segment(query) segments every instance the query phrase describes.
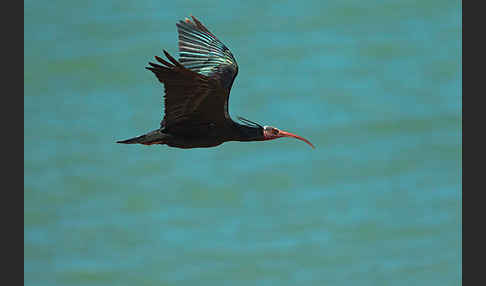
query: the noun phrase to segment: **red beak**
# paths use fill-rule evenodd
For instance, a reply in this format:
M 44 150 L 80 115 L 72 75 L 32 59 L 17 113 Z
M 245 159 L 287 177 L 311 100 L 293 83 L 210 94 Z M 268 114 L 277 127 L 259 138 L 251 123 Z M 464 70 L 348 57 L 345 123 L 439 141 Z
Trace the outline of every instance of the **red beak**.
M 298 139 L 302 141 L 303 141 L 309 145 L 314 149 L 315 149 L 314 145 L 311 142 L 304 138 L 300 136 L 285 131 L 279 130 L 278 136 L 281 137 L 289 137 Z

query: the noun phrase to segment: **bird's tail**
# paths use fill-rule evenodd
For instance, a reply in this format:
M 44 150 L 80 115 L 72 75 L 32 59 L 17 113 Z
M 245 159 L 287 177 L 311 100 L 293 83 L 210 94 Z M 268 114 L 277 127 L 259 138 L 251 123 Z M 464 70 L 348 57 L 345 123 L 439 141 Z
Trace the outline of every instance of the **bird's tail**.
M 160 132 L 160 130 L 155 130 L 153 131 L 148 133 L 140 136 L 124 140 L 118 141 L 115 143 L 130 144 L 142 144 L 146 145 L 159 144 L 166 144 L 163 140 L 165 136 L 164 137 L 164 133 Z

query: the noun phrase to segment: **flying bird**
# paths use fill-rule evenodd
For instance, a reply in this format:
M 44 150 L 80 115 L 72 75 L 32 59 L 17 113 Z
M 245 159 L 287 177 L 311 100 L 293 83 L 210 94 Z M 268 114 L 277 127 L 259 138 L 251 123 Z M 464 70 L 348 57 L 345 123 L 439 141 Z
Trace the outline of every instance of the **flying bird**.
M 192 21 L 187 18 L 176 23 L 178 33 L 179 61 L 173 58 L 167 51 L 163 50 L 167 60 L 154 56 L 158 63 L 149 62 L 148 70 L 152 71 L 165 88 L 164 102 L 165 114 L 160 124 L 160 128 L 137 137 L 116 142 L 126 144 L 142 144 L 146 145 L 159 144 L 180 148 L 190 148 L 213 147 L 228 141 L 261 141 L 289 137 L 301 140 L 314 148 L 308 140 L 300 136 L 269 126 L 265 126 L 238 116 L 240 123 L 232 120 L 228 112 L 228 101 L 232 85 L 238 73 L 238 66 L 234 57 L 228 48 L 195 17 L 191 15 Z

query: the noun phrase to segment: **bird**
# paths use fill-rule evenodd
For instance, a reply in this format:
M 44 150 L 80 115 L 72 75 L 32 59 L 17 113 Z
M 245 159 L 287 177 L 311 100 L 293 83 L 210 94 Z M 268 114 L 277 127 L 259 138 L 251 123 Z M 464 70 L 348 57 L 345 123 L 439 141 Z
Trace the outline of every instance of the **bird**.
M 271 140 L 287 137 L 298 139 L 303 141 L 313 148 L 313 144 L 305 138 L 271 126 L 264 126 L 242 117 L 238 117 L 239 122 L 233 121 L 228 112 L 228 104 L 230 92 L 234 81 L 238 73 L 238 65 L 235 58 L 229 49 L 195 17 L 191 15 L 191 19 L 187 18 L 176 23 L 178 34 L 179 60 L 174 59 L 164 48 L 165 59 L 155 56 L 157 63 L 149 62 L 146 69 L 154 73 L 159 82 L 164 85 L 164 102 L 165 112 L 159 128 L 140 136 L 115 142 L 123 144 L 136 144 L 151 145 L 158 144 L 181 149 L 214 147 L 229 141 L 238 141 L 242 142 Z

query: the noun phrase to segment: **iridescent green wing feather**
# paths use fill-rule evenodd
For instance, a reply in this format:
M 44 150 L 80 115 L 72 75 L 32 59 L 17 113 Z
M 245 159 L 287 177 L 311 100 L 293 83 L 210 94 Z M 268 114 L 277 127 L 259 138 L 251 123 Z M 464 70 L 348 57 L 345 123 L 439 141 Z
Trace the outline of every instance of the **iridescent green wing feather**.
M 188 18 L 176 24 L 178 29 L 179 39 L 179 62 L 186 68 L 206 76 L 218 79 L 221 84 L 227 91 L 228 95 L 234 80 L 238 72 L 238 66 L 234 57 L 228 48 L 220 41 L 198 20 L 191 15 L 192 21 Z

